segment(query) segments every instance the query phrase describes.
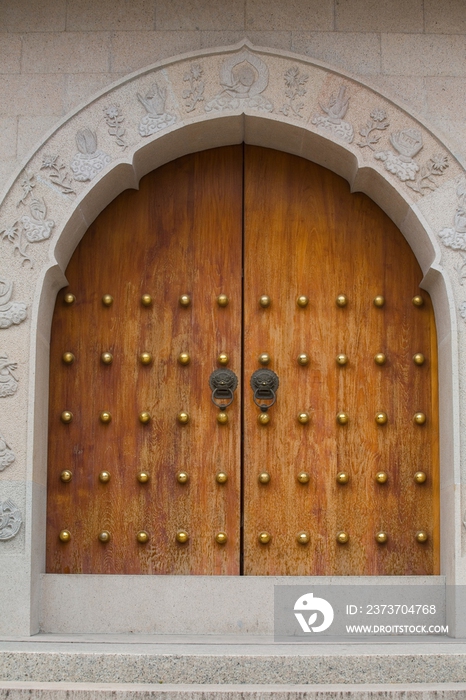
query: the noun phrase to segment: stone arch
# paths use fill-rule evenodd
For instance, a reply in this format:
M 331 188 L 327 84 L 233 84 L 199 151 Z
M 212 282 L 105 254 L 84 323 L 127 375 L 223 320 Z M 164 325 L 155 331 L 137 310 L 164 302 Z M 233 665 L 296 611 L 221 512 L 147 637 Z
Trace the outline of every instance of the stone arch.
M 466 571 L 461 565 L 461 496 L 454 484 L 460 484 L 460 413 L 457 312 L 462 290 L 454 271 L 458 261 L 453 244 L 442 250 L 435 232 L 453 222 L 463 170 L 445 144 L 428 128 L 390 100 L 346 74 L 297 55 L 255 48 L 246 41 L 237 46 L 188 54 L 144 69 L 116 83 L 65 119 L 30 157 L 12 182 L 0 206 L 0 230 L 17 232 L 3 238 L 0 278 L 13 283 L 13 304 L 26 305 L 28 320 L 0 325 L 2 344 L 12 359 L 19 344 L 25 349 L 20 363 L 22 390 L 16 405 L 19 414 L 11 417 L 0 404 L 0 431 L 16 456 L 14 476 L 4 471 L 0 485 L 21 509 L 24 524 L 19 538 L 7 541 L 4 551 L 22 553 L 29 560 L 33 550 L 43 551 L 47 429 L 48 341 L 56 291 L 66 283 L 64 271 L 75 246 L 96 216 L 124 189 L 137 187 L 142 175 L 179 156 L 213 147 L 243 142 L 282 150 L 311 160 L 345 177 L 353 191 L 363 191 L 380 206 L 403 232 L 424 273 L 423 287 L 431 294 L 436 315 L 439 347 L 442 572 L 450 583 L 466 583 Z M 41 557 L 35 557 L 31 572 L 33 591 L 44 564 Z M 17 416 L 28 416 L 27 426 Z

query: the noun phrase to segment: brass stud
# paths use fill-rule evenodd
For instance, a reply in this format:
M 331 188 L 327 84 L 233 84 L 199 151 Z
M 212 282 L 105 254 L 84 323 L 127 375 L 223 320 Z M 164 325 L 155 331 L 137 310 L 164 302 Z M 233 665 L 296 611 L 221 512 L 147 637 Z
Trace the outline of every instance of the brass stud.
M 218 364 L 224 366 L 228 365 L 229 359 L 229 357 L 227 353 L 223 352 L 221 352 L 218 356 L 217 360 Z
M 68 543 L 71 539 L 71 534 L 69 530 L 65 529 L 59 532 L 59 538 L 61 542 Z
M 271 298 L 267 295 L 262 295 L 259 300 L 259 303 L 262 308 L 266 308 L 270 306 L 271 302 Z
M 381 295 L 377 295 L 374 299 L 373 302 L 376 307 L 380 308 L 384 306 L 385 302 L 385 298 Z
M 347 305 L 348 301 L 347 295 L 341 294 L 337 296 L 336 301 L 336 305 L 339 307 L 344 307 Z
M 188 533 L 184 530 L 179 530 L 176 534 L 176 539 L 178 542 L 183 544 L 188 542 L 189 538 L 189 537 Z
M 177 418 L 178 422 L 182 425 L 186 425 L 189 421 L 189 415 L 184 411 L 180 411 L 182 412 L 178 413 Z
M 189 476 L 187 472 L 183 471 L 179 471 L 176 475 L 176 478 L 179 484 L 186 484 L 189 480 Z
M 149 473 L 145 471 L 142 471 L 137 474 L 137 478 L 140 483 L 146 483 L 149 481 L 150 477 Z
M 374 362 L 379 365 L 383 365 L 386 363 L 387 359 L 386 355 L 385 354 L 380 352 L 381 353 L 377 353 L 374 357 Z
M 422 296 L 421 295 L 417 295 L 413 297 L 412 302 L 415 306 L 419 307 L 423 306 L 424 302 L 424 300 Z
M 107 543 L 110 541 L 111 537 L 111 535 L 109 531 L 107 530 L 102 530 L 98 535 L 98 539 L 103 543 Z
M 267 544 L 269 543 L 271 539 L 271 535 L 268 532 L 264 531 L 260 533 L 258 538 L 260 543 L 263 544 Z
M 349 415 L 345 412 L 339 412 L 336 417 L 338 424 L 342 425 L 346 425 L 349 421 Z
M 109 424 L 111 421 L 112 417 L 109 411 L 102 411 L 99 416 L 100 420 L 103 424 Z
M 109 352 L 103 352 L 101 355 L 101 362 L 104 364 L 108 365 L 112 364 L 113 360 L 113 355 Z
M 309 301 L 309 299 L 308 297 L 304 295 L 300 295 L 297 299 L 297 305 L 302 308 L 304 308 L 308 305 Z
M 226 412 L 222 411 L 217 414 L 217 422 L 221 425 L 226 425 L 228 422 L 228 415 Z
M 258 477 L 259 483 L 263 484 L 267 484 L 269 483 L 271 478 L 269 473 L 267 472 L 261 472 Z
M 151 419 L 151 416 L 149 412 L 148 411 L 144 411 L 139 414 L 139 420 L 141 424 L 145 424 L 144 425 L 149 423 Z
M 63 353 L 62 358 L 63 363 L 68 365 L 72 364 L 75 360 L 75 355 L 71 352 L 67 352 Z
M 305 531 L 302 531 L 297 534 L 297 539 L 298 543 L 304 545 L 308 543 L 309 543 L 310 539 L 309 533 Z
M 427 475 L 422 471 L 417 471 L 414 475 L 414 481 L 419 484 L 421 484 L 425 482 L 427 478 Z
M 258 420 L 259 424 L 264 426 L 268 424 L 270 421 L 270 417 L 268 413 L 262 412 L 258 415 Z
M 227 540 L 227 536 L 225 532 L 218 532 L 215 537 L 216 542 L 219 544 L 226 544 Z
M 270 362 L 271 358 L 269 354 L 267 353 L 261 353 L 259 357 L 258 358 L 258 362 L 263 365 L 268 365 Z
M 309 364 L 310 360 L 309 356 L 305 353 L 301 353 L 298 357 L 297 360 L 298 364 L 302 366 L 305 366 Z
M 307 484 L 310 480 L 310 476 L 308 472 L 303 471 L 299 473 L 298 472 L 297 478 L 298 482 L 302 484 Z
M 386 413 L 381 411 L 382 412 L 377 412 L 375 416 L 375 422 L 379 425 L 384 425 L 388 422 L 388 417 Z
M 107 471 L 103 471 L 99 473 L 99 481 L 102 483 L 108 483 L 110 480 L 111 476 L 109 472 Z
M 72 480 L 72 471 L 70 470 L 63 470 L 60 475 L 61 482 L 68 483 Z
M 229 299 L 227 295 L 222 293 L 217 298 L 217 304 L 221 307 L 226 307 L 229 303 Z
M 425 358 L 423 354 L 421 353 L 416 353 L 413 357 L 413 363 L 419 366 L 423 365 L 425 361 Z
M 349 540 L 349 536 L 347 532 L 343 531 L 339 531 L 336 536 L 336 539 L 339 544 L 346 544 Z
M 68 293 L 64 295 L 64 303 L 68 305 L 71 305 L 75 303 L 76 299 L 75 295 L 71 293 Z
M 376 479 L 377 483 L 382 484 L 386 483 L 388 479 L 388 475 L 387 472 L 383 471 L 378 471 L 375 476 L 375 481 Z
M 349 480 L 349 474 L 346 472 L 342 471 L 337 474 L 336 479 L 337 483 L 340 484 L 347 484 Z
M 179 302 L 182 307 L 186 307 L 190 306 L 191 302 L 191 299 L 190 295 L 186 294 L 184 294 L 179 297 Z
M 64 424 L 68 424 L 72 422 L 73 418 L 73 414 L 69 411 L 66 410 L 61 413 L 61 420 Z
M 421 531 L 416 532 L 416 533 L 415 537 L 418 542 L 423 543 L 427 541 L 428 537 L 428 533 L 425 531 L 419 530 Z
M 189 353 L 185 352 L 183 352 L 179 354 L 178 359 L 178 363 L 184 366 L 185 366 L 189 364 L 191 359 Z
M 147 531 L 141 530 L 136 534 L 136 538 L 138 542 L 144 544 L 148 542 L 149 540 L 149 535 Z
M 139 361 L 144 365 L 148 365 L 152 363 L 153 358 L 151 353 L 147 352 L 144 352 L 139 355 Z
M 341 366 L 343 366 L 347 364 L 348 362 L 348 357 L 346 354 L 340 353 L 342 354 L 337 355 L 336 360 L 337 364 Z
M 303 425 L 308 423 L 310 419 L 310 417 L 308 413 L 306 412 L 300 412 L 297 417 L 298 422 Z
M 228 475 L 224 472 L 221 471 L 216 474 L 216 480 L 219 484 L 223 484 L 227 482 L 228 478 Z
M 382 544 L 386 543 L 388 539 L 388 537 L 387 533 L 383 531 L 380 531 L 376 533 L 375 538 L 377 543 Z
M 103 305 L 108 307 L 112 305 L 113 301 L 113 297 L 109 294 L 105 294 L 104 296 L 103 294 L 102 301 Z
M 418 412 L 414 414 L 413 420 L 416 425 L 421 425 L 425 424 L 426 420 L 426 416 L 423 412 Z
M 152 300 L 153 302 L 151 295 L 147 294 L 143 294 L 141 297 L 141 304 L 146 307 L 148 307 L 152 305 Z

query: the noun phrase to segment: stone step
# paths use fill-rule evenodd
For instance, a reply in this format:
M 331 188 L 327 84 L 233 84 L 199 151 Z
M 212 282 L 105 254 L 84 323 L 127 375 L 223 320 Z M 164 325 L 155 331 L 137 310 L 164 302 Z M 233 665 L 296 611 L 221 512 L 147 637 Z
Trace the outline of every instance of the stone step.
M 1 682 L 0 687 L 0 700 L 463 700 L 466 696 L 466 683 L 426 684 L 369 684 L 283 685 L 224 684 L 211 685 L 189 684 L 170 685 L 131 683 L 75 683 L 65 682 L 59 683 L 41 682 Z

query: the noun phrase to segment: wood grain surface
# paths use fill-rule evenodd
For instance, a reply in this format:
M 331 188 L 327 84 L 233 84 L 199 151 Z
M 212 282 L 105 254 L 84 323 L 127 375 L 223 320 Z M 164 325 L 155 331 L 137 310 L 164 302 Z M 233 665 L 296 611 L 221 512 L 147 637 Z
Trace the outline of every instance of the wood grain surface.
M 411 249 L 389 218 L 365 194 L 351 194 L 347 182 L 324 168 L 291 155 L 250 146 L 233 146 L 186 156 L 143 177 L 138 191 L 124 191 L 94 222 L 75 251 L 66 272 L 69 286 L 59 293 L 53 319 L 51 341 L 48 488 L 47 572 L 60 573 L 307 575 L 391 575 L 439 573 L 437 369 L 435 323 L 429 295 L 418 287 L 423 275 Z M 230 356 L 229 366 L 240 379 L 227 425 L 218 425 L 208 381 L 222 350 Z M 267 427 L 259 425 L 249 380 L 265 351 L 281 381 Z M 428 416 L 424 426 L 414 425 L 412 416 L 420 410 Z M 137 359 L 142 351 L 152 352 L 153 362 L 146 367 Z M 63 410 L 73 411 L 73 423 L 64 426 L 59 417 Z M 347 471 L 351 477 L 345 486 L 335 482 L 338 471 Z M 183 350 L 190 353 L 191 363 L 182 367 L 176 359 Z M 75 363 L 66 366 L 61 359 L 65 350 L 75 353 Z M 388 361 L 382 367 L 373 362 L 376 352 L 385 352 Z M 177 300 L 182 293 L 191 295 L 192 304 L 184 309 Z M 339 410 L 350 414 L 346 427 L 335 422 Z M 175 474 L 184 469 L 189 475 L 188 484 L 178 484 Z M 425 484 L 416 484 L 413 477 L 419 469 L 428 474 Z M 349 355 L 349 364 L 340 368 L 335 359 L 340 352 Z M 99 358 L 104 351 L 113 353 L 113 364 L 105 366 Z M 311 358 L 308 366 L 299 366 L 296 357 L 305 351 Z M 309 297 L 309 306 L 300 309 L 295 301 L 301 293 Z M 265 470 L 272 476 L 269 485 L 259 484 L 258 474 Z M 385 545 L 375 542 L 375 534 L 383 529 L 389 536 Z M 304 410 L 311 415 L 308 425 L 298 424 L 297 415 Z M 269 294 L 272 306 L 265 309 L 258 304 L 260 295 Z M 341 308 L 334 303 L 338 294 L 347 294 L 349 304 Z M 149 411 L 152 421 L 143 426 L 137 417 L 141 411 Z M 59 480 L 63 468 L 74 472 L 70 484 Z M 416 367 L 411 356 L 422 351 L 427 362 Z M 184 427 L 175 418 L 182 409 L 191 416 Z M 376 425 L 375 413 L 386 411 L 387 425 Z M 63 544 L 57 535 L 64 529 L 71 531 L 71 541 Z M 185 545 L 175 541 L 180 528 L 190 535 Z M 146 545 L 135 540 L 140 529 L 150 533 Z M 231 300 L 223 309 L 215 301 L 221 292 Z M 388 482 L 378 485 L 374 474 L 386 470 Z M 311 474 L 308 485 L 297 482 L 300 470 Z M 112 422 L 103 426 L 98 415 L 108 409 Z M 68 291 L 76 295 L 76 303 L 68 307 L 63 300 Z M 110 471 L 110 481 L 103 485 L 97 477 L 102 470 Z M 427 543 L 416 542 L 417 530 L 428 531 Z M 136 479 L 141 469 L 151 474 L 146 485 Z M 373 298 L 381 293 L 386 301 L 382 308 L 374 307 Z M 298 544 L 299 531 L 309 532 L 309 544 Z M 350 541 L 338 545 L 335 535 L 344 530 Z M 227 484 L 216 483 L 217 471 L 228 473 Z M 112 533 L 108 544 L 97 539 L 103 529 Z M 425 305 L 416 308 L 411 297 L 421 293 Z M 257 539 L 263 530 L 272 536 L 266 546 Z M 227 532 L 227 544 L 217 544 L 215 534 Z M 149 308 L 140 304 L 143 293 L 153 296 Z M 104 293 L 114 297 L 111 307 L 101 304 Z

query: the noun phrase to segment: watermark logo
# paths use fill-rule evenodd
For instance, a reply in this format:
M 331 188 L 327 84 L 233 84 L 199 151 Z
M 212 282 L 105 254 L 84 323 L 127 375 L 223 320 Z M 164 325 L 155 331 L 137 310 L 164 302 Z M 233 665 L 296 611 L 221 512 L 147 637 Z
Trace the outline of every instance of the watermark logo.
M 318 633 L 327 630 L 333 622 L 334 616 L 334 611 L 332 606 L 326 599 L 315 597 L 313 593 L 306 593 L 298 598 L 294 606 L 294 611 L 306 611 L 306 613 L 312 612 L 307 621 L 301 612 L 295 612 L 295 616 L 304 632 L 309 633 L 313 632 Z M 317 626 L 313 626 L 317 620 L 319 611 L 323 616 L 323 622 Z

